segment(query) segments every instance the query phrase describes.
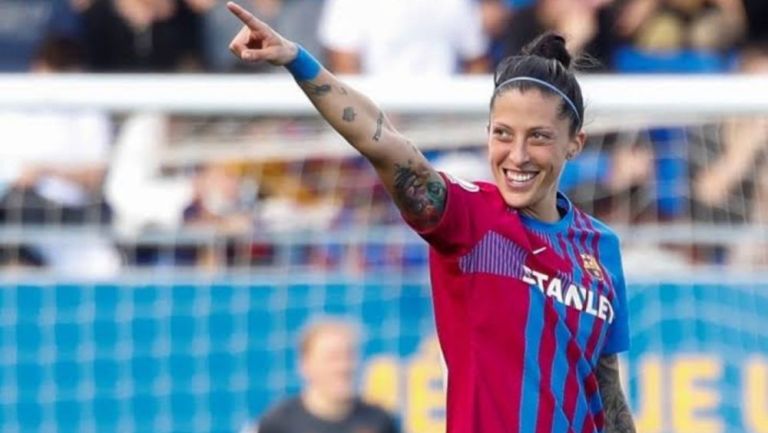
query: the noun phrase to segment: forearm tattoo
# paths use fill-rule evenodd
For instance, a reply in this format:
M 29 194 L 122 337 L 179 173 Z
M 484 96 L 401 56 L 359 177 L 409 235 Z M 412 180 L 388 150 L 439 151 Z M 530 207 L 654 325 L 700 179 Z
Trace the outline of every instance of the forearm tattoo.
M 421 227 L 426 228 L 438 222 L 444 210 L 446 199 L 446 188 L 439 174 L 423 165 L 414 165 L 413 161 L 409 160 L 407 165 L 395 164 L 394 183 L 394 197 L 400 208 L 409 220 Z
M 324 84 L 320 85 L 313 83 L 309 81 L 301 82 L 301 86 L 305 88 L 308 94 L 314 96 L 324 96 L 331 92 L 332 88 L 331 84 Z
M 625 398 L 620 381 L 618 359 L 616 355 L 601 357 L 596 372 L 597 379 L 604 407 L 605 417 L 605 433 L 635 433 L 636 431 L 632 415 Z
M 353 108 L 351 107 L 345 107 L 343 111 L 342 118 L 344 121 L 349 122 L 354 122 L 355 119 L 357 114 Z
M 375 133 L 372 138 L 374 142 L 375 141 L 378 142 L 381 138 L 384 121 L 384 113 L 379 111 L 379 115 L 377 119 L 377 125 Z

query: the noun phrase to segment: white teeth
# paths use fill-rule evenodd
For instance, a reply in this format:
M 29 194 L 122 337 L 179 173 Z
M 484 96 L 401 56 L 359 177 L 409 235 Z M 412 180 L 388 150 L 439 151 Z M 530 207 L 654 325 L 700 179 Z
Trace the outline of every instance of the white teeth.
M 504 170 L 507 179 L 516 182 L 526 182 L 532 179 L 536 176 L 536 173 L 532 173 L 514 172 L 510 170 Z

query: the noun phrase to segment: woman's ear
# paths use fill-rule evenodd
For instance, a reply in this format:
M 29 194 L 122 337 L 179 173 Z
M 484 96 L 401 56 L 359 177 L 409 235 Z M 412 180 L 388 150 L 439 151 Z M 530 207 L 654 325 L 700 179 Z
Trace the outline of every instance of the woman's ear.
M 569 141 L 566 157 L 568 160 L 572 159 L 581 153 L 585 144 L 587 136 L 584 131 L 580 131 Z

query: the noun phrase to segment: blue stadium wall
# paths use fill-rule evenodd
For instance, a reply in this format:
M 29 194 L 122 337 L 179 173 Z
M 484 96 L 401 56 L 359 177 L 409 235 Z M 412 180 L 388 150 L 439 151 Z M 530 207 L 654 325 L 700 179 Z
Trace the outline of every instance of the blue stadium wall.
M 428 286 L 425 276 L 368 275 L 364 277 L 307 274 L 266 277 L 256 275 L 224 278 L 134 277 L 108 283 L 67 283 L 58 281 L 0 282 L 0 429 L 4 432 L 236 432 L 263 412 L 275 399 L 298 392 L 301 383 L 296 373 L 295 343 L 301 327 L 316 315 L 340 315 L 360 321 L 364 334 L 361 393 L 398 412 L 405 431 L 416 433 L 436 432 L 443 427 L 441 373 Z M 686 276 L 665 282 L 635 283 L 629 289 L 633 345 L 625 360 L 626 383 L 641 433 L 768 433 L 768 279 L 755 278 L 721 284 L 714 278 Z

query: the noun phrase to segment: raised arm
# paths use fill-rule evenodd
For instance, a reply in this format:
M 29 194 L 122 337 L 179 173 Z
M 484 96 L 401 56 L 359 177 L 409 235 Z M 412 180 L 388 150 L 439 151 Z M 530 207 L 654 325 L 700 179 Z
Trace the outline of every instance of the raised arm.
M 381 180 L 406 218 L 417 228 L 426 230 L 437 223 L 444 209 L 446 197 L 446 188 L 442 177 L 431 167 L 426 159 L 415 146 L 395 129 L 385 114 L 367 97 L 347 86 L 320 65 L 305 51 L 296 44 L 286 39 L 237 4 L 230 2 L 227 6 L 245 25 L 231 43 L 230 50 L 242 60 L 250 62 L 266 61 L 274 65 L 287 67 L 310 100 L 327 122 L 338 132 L 374 166 Z
M 602 356 L 599 362 L 596 373 L 599 388 L 603 402 L 605 417 L 605 433 L 636 433 L 634 421 L 621 386 L 618 359 L 616 355 Z

